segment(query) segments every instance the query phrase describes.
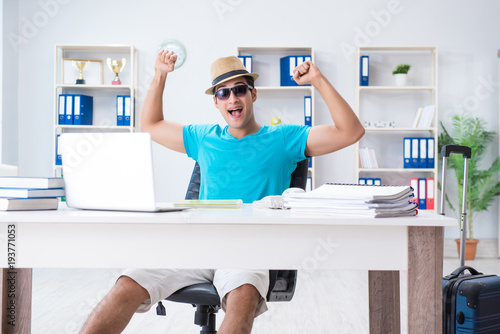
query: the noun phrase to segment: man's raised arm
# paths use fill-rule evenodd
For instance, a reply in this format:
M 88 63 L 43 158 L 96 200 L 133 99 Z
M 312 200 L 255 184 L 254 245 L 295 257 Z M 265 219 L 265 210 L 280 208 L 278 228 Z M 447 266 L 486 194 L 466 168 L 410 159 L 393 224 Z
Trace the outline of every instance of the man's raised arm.
M 178 152 L 185 153 L 183 138 L 183 125 L 179 123 L 170 121 L 165 121 L 163 117 L 163 94 L 168 73 L 173 72 L 177 56 L 171 51 L 162 50 L 157 55 L 155 62 L 155 74 L 145 99 L 140 116 L 140 131 L 150 133 L 154 141 L 168 148 Z
M 308 61 L 298 66 L 294 71 L 294 79 L 299 85 L 310 84 L 320 93 L 327 105 L 334 124 L 332 125 L 320 125 L 312 127 L 309 133 L 305 150 L 306 156 L 318 156 L 336 151 L 353 144 L 359 140 L 364 134 L 365 130 L 352 109 L 326 78 L 312 62 Z

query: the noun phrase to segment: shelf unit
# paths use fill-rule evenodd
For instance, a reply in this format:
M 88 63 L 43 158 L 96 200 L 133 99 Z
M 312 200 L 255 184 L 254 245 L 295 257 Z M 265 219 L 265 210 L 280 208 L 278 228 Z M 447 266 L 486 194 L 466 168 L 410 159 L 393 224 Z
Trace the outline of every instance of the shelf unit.
M 55 45 L 54 70 L 54 110 L 53 115 L 54 119 L 53 158 L 53 170 L 55 176 L 62 176 L 62 166 L 56 164 L 57 146 L 57 136 L 65 132 L 135 132 L 137 123 L 135 106 L 136 100 L 137 74 L 137 50 L 131 45 Z M 83 94 L 93 96 L 93 125 L 74 125 L 58 124 L 58 104 L 60 94 Z M 116 95 L 131 95 L 131 105 L 130 126 L 117 126 L 116 121 Z M 118 59 L 126 58 L 126 64 L 119 75 L 122 85 L 112 85 L 111 82 L 115 75 L 106 65 L 106 58 Z M 83 71 L 84 78 L 90 77 L 87 84 L 75 84 L 79 72 L 71 66 L 71 59 L 93 60 L 90 64 L 96 63 L 94 67 L 86 66 Z
M 438 51 L 436 46 L 359 46 L 356 52 L 356 74 L 355 111 L 362 123 L 369 121 L 396 122 L 395 127 L 366 127 L 365 136 L 356 144 L 355 165 L 355 174 L 356 180 L 362 177 L 377 177 L 382 179 L 382 184 L 396 184 L 409 185 L 411 177 L 434 178 L 434 212 L 437 212 L 438 150 Z M 403 137 L 434 137 L 434 168 L 404 168 L 403 163 Z M 431 127 L 421 128 L 413 128 L 413 122 L 418 108 L 425 105 L 435 105 L 435 111 Z M 360 167 L 359 148 L 365 146 L 374 147 L 380 168 L 369 169 Z M 396 65 L 401 63 L 407 63 L 412 65 L 409 75 L 410 82 L 405 86 L 397 86 L 393 85 L 392 71 Z M 360 57 L 365 55 L 369 56 L 369 86 L 360 86 Z
M 311 112 L 311 120 L 313 127 L 316 121 L 315 110 L 315 89 L 311 86 L 280 86 L 280 58 L 292 55 L 297 56 L 301 56 L 310 55 L 313 63 L 315 59 L 313 47 L 298 46 L 238 46 L 236 49 L 236 55 L 240 56 L 252 56 L 253 62 L 253 72 L 258 73 L 259 77 L 256 83 L 256 87 L 258 94 L 258 100 L 267 102 L 256 105 L 254 110 L 256 110 L 255 116 L 258 123 L 271 125 L 271 117 L 280 117 L 282 123 L 304 124 L 304 96 L 311 96 L 312 105 Z M 312 189 L 316 188 L 315 174 L 316 162 L 313 156 L 312 165 L 308 171 Z M 280 104 L 280 110 L 275 107 L 276 103 Z M 271 110 L 265 109 L 271 106 Z

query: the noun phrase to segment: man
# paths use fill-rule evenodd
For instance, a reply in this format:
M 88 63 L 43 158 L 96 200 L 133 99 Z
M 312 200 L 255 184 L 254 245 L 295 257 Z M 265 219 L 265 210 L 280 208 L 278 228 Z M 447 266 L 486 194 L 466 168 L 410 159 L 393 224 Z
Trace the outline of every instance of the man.
M 153 140 L 173 150 L 187 154 L 199 163 L 202 177 L 200 192 L 200 199 L 241 199 L 248 204 L 267 195 L 281 194 L 290 185 L 290 176 L 297 163 L 305 158 L 334 152 L 358 141 L 364 135 L 364 129 L 350 107 L 313 63 L 308 61 L 298 66 L 294 71 L 294 80 L 300 85 L 311 84 L 317 89 L 328 106 L 334 125 L 321 125 L 313 127 L 297 125 L 262 126 L 255 121 L 253 105 L 257 98 L 257 90 L 253 87 L 258 74 L 248 72 L 236 56 L 217 59 L 211 66 L 212 84 L 205 93 L 213 96 L 214 103 L 228 125 L 223 128 L 218 125 L 186 125 L 164 120 L 162 97 L 168 73 L 173 71 L 177 56 L 169 51 L 159 51 L 155 63 L 155 74 L 143 106 L 140 121 L 141 130 L 150 133 Z M 114 287 L 95 309 L 80 333 L 119 333 L 124 329 L 135 312 L 145 312 L 154 304 L 184 286 L 208 281 L 213 282 L 221 296 L 222 306 L 226 313 L 219 334 L 251 333 L 254 318 L 266 310 L 265 300 L 269 279 L 267 270 L 141 270 L 127 270 L 117 281 Z

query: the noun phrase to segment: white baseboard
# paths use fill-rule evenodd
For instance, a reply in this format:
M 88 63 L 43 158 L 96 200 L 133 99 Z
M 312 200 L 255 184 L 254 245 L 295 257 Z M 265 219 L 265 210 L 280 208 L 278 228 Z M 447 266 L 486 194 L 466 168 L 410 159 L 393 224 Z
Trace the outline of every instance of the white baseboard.
M 476 257 L 479 258 L 499 258 L 498 239 L 480 239 L 479 244 L 478 242 Z M 443 254 L 444 258 L 458 258 L 458 253 L 456 243 L 454 239 L 444 239 L 444 252 Z

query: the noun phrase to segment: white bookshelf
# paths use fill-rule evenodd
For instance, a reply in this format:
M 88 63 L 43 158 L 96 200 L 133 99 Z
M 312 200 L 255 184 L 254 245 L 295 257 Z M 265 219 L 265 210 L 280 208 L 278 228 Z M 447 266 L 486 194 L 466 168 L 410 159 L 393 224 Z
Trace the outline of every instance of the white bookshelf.
M 54 175 L 61 176 L 62 166 L 56 164 L 57 144 L 57 136 L 65 132 L 135 132 L 137 123 L 135 106 L 136 100 L 137 74 L 137 51 L 132 45 L 55 45 L 54 64 L 54 85 L 53 130 L 54 134 L 52 156 Z M 59 94 L 83 94 L 93 96 L 93 125 L 76 125 L 58 124 L 58 100 Z M 131 95 L 131 104 L 130 126 L 116 126 L 116 95 Z M 93 81 L 82 84 L 76 84 L 75 69 L 71 73 L 67 63 L 68 59 L 88 59 L 95 63 L 94 67 L 86 66 L 83 71 L 84 78 L 91 77 Z M 106 61 L 107 57 L 116 60 L 126 59 L 126 64 L 119 75 L 122 85 L 112 85 L 111 82 L 115 75 L 108 67 Z M 74 77 L 72 82 L 68 82 L 68 77 Z
M 256 119 L 262 124 L 270 125 L 272 115 L 280 117 L 282 123 L 287 123 L 304 124 L 304 96 L 311 96 L 312 104 L 311 116 L 313 127 L 316 121 L 315 108 L 315 90 L 313 86 L 280 86 L 280 58 L 292 55 L 310 55 L 313 62 L 315 61 L 314 51 L 312 47 L 302 46 L 238 46 L 236 49 L 236 55 L 253 56 L 253 72 L 258 73 L 260 78 L 256 81 L 256 86 L 259 104 L 257 106 L 262 106 L 262 110 L 258 109 L 256 112 Z M 282 110 L 277 110 L 275 115 L 271 113 L 264 116 L 259 112 L 268 108 L 269 101 L 283 103 Z M 315 172 L 316 168 L 316 162 L 314 156 L 312 159 L 312 166 L 308 171 L 308 175 L 311 179 L 312 190 L 316 188 Z
M 360 177 L 372 178 L 381 178 L 383 184 L 398 184 L 409 185 L 411 177 L 426 178 L 434 178 L 434 208 L 433 212 L 437 212 L 438 204 L 437 184 L 438 180 L 438 72 L 438 52 L 436 46 L 359 46 L 356 51 L 355 104 L 355 111 L 362 124 L 378 121 L 388 123 L 395 122 L 395 127 L 365 127 L 365 136 L 356 144 L 355 165 L 355 177 L 357 181 Z M 403 151 L 403 137 L 434 137 L 434 168 L 404 168 Z M 419 128 L 413 127 L 413 122 L 418 108 L 427 105 L 435 105 L 435 111 L 431 127 Z M 362 168 L 360 164 L 359 147 L 373 147 L 377 156 L 377 160 L 380 168 Z M 393 80 L 392 71 L 396 64 L 407 63 L 412 65 L 409 74 L 409 82 L 404 86 L 396 86 Z M 360 58 L 363 54 L 369 56 L 369 86 L 360 86 Z

